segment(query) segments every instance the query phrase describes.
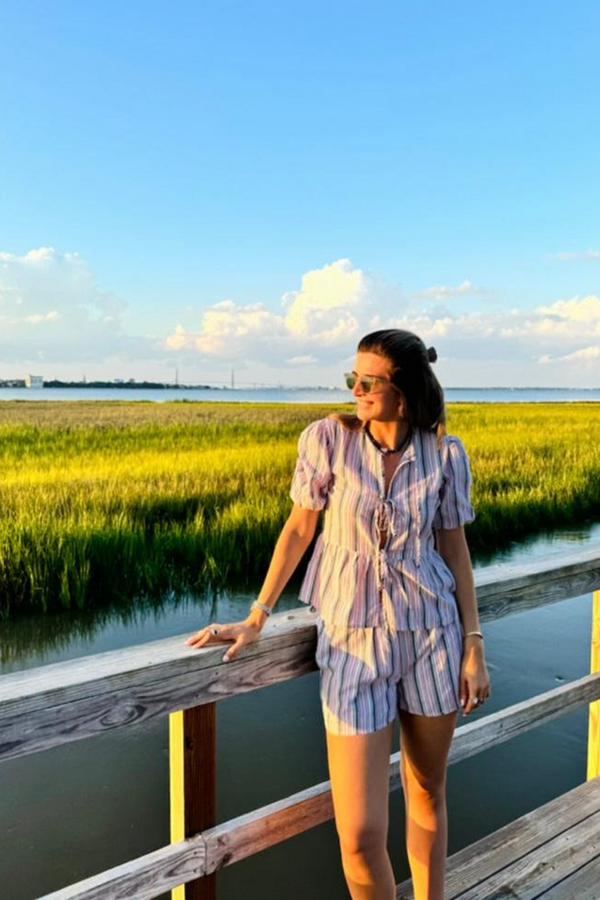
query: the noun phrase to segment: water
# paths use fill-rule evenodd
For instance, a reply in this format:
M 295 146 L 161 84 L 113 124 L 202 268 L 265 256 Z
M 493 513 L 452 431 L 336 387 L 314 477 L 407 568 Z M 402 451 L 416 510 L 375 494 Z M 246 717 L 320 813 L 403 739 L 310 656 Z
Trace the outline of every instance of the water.
M 168 716 L 6 762 L 0 766 L 0 826 L 2 837 L 0 868 L 1 896 L 16 900 L 29 900 L 161 847 L 169 842 L 169 803 Z M 318 695 L 318 672 L 219 702 L 217 709 L 217 779 L 218 821 L 224 821 L 328 779 L 325 741 Z M 448 768 L 449 854 L 585 781 L 588 708 L 583 708 Z M 592 595 L 586 595 L 482 624 L 492 694 L 482 709 L 459 719 L 456 727 L 589 673 Z M 189 600 L 159 613 L 144 610 L 127 624 L 86 614 L 75 626 L 73 615 L 29 617 L 3 627 L 3 638 L 17 656 L 0 668 L 3 673 L 173 636 L 185 637 L 212 621 L 223 622 L 243 618 L 254 595 L 223 594 L 214 601 Z M 309 894 L 334 900 L 347 900 L 334 822 L 329 822 L 218 872 L 219 900 L 231 900 L 245 895 L 302 900 Z M 600 541 L 600 524 L 543 535 L 498 554 L 486 563 L 512 562 Z M 401 790 L 390 794 L 389 849 L 397 883 L 410 875 L 404 848 L 404 808 Z M 277 613 L 298 606 L 297 590 L 286 589 L 277 603 Z M 395 723 L 393 753 L 399 748 L 399 723 Z
M 238 389 L 222 388 L 203 389 L 199 388 L 138 389 L 110 388 L 0 388 L 0 400 L 119 400 L 130 400 L 160 402 L 178 400 L 220 402 L 340 403 L 353 403 L 351 392 L 341 385 L 321 388 L 292 387 L 288 388 L 264 387 Z M 508 387 L 488 388 L 455 387 L 444 389 L 446 402 L 500 402 L 504 403 L 525 402 L 600 402 L 600 388 L 512 388 Z

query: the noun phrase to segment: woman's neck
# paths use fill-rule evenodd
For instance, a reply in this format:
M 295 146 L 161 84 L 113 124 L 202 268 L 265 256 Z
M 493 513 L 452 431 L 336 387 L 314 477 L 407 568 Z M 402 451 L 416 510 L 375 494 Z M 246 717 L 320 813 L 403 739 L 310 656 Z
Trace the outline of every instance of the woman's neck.
M 388 448 L 396 448 L 404 441 L 410 430 L 410 425 L 406 420 L 386 421 L 373 420 L 368 422 L 367 425 L 372 436 L 381 446 Z

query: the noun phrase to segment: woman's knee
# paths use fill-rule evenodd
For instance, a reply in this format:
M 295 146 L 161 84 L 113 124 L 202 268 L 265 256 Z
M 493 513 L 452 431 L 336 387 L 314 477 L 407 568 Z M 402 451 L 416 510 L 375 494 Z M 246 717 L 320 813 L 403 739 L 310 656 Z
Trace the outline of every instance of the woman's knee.
M 336 826 L 342 850 L 349 855 L 368 855 L 379 853 L 387 840 L 389 792 L 389 762 L 391 749 L 392 725 L 385 729 L 374 733 L 348 737 L 328 736 L 328 755 Z
M 413 769 L 401 752 L 400 763 L 401 782 L 404 795 L 412 799 L 433 805 L 445 802 L 447 776 L 446 767 L 436 767 L 430 770 L 423 769 L 417 770 Z
M 387 828 L 381 823 L 370 824 L 366 823 L 353 826 L 338 827 L 338 835 L 341 849 L 343 854 L 348 857 L 356 857 L 366 859 L 376 859 L 387 847 Z
M 421 774 L 414 776 L 414 774 L 409 774 L 405 771 L 402 779 L 402 788 L 406 799 L 415 804 L 433 807 L 442 806 L 446 801 L 446 777 L 437 773 L 432 773 L 430 776 Z

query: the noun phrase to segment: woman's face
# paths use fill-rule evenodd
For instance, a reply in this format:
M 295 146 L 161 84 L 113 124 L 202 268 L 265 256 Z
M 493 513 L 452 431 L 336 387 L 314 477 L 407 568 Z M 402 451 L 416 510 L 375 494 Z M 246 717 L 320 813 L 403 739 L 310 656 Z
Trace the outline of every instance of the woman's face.
M 370 376 L 378 376 L 383 380 L 376 383 L 369 392 L 364 392 L 360 380 L 355 383 L 352 393 L 356 400 L 356 414 L 362 421 L 378 420 L 383 421 L 398 420 L 403 396 L 395 390 L 389 382 L 391 363 L 387 358 L 370 352 L 360 352 L 356 354 L 353 369 L 354 374 L 359 377 Z

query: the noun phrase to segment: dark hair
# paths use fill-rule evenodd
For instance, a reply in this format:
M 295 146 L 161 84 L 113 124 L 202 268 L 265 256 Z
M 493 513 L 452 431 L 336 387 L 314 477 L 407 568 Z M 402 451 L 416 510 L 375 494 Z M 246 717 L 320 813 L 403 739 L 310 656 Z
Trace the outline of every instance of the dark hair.
M 443 390 L 429 363 L 436 362 L 437 354 L 434 347 L 427 348 L 421 338 L 409 331 L 391 328 L 374 331 L 363 337 L 358 344 L 357 352 L 371 352 L 388 360 L 391 366 L 390 379 L 393 387 L 405 396 L 405 414 L 408 421 L 413 427 L 435 432 L 440 448 L 446 429 L 446 416 Z M 366 423 L 354 414 L 338 413 L 331 413 L 328 417 L 336 420 L 344 427 L 352 431 L 364 429 Z

